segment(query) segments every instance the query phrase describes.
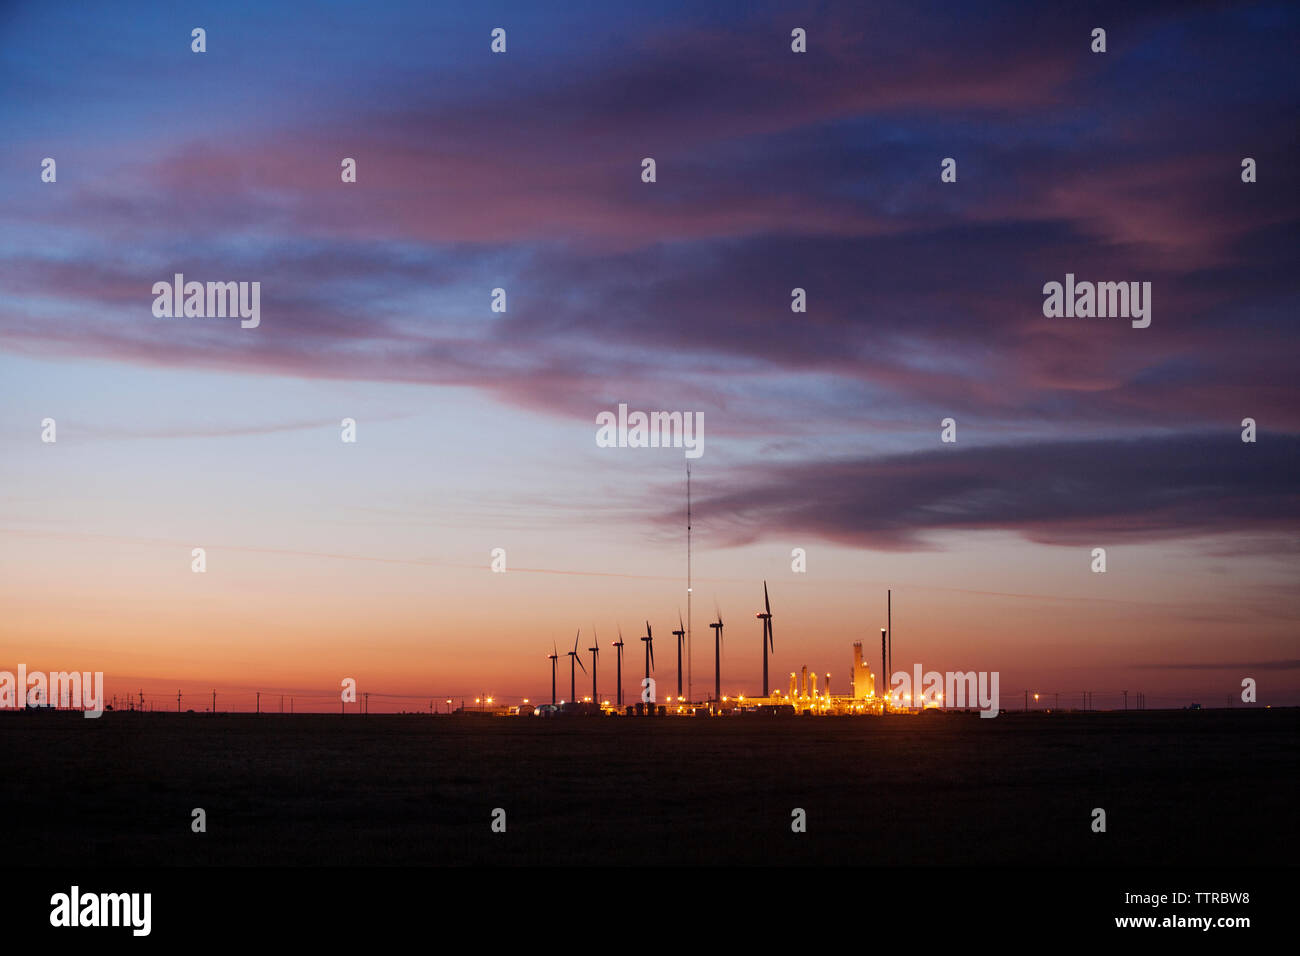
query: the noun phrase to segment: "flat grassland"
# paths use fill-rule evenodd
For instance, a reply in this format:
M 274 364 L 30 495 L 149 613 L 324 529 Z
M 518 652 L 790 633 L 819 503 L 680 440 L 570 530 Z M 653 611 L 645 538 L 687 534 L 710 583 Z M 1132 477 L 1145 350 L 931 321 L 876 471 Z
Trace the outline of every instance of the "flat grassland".
M 1297 840 L 1296 743 L 1300 709 L 1226 711 L 1002 715 L 992 721 L 958 713 L 886 718 L 533 718 L 108 713 L 93 721 L 74 714 L 0 714 L 0 833 L 11 866 L 504 864 L 1243 865 L 1288 863 Z M 206 810 L 207 832 L 191 832 L 192 809 Z M 795 807 L 806 811 L 806 833 L 790 830 Z M 1093 808 L 1106 812 L 1106 833 L 1092 832 Z M 506 833 L 491 830 L 494 809 L 505 810 Z

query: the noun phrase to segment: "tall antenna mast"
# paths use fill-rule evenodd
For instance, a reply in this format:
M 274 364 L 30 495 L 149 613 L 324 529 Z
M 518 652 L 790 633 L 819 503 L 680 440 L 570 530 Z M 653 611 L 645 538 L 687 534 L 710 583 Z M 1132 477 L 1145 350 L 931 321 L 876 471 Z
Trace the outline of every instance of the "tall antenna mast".
M 692 664 L 693 658 L 691 636 L 692 569 L 692 522 L 690 480 L 690 458 L 686 462 L 687 502 L 687 609 L 686 626 L 687 636 L 688 690 L 689 695 L 694 701 L 693 688 L 693 671 Z

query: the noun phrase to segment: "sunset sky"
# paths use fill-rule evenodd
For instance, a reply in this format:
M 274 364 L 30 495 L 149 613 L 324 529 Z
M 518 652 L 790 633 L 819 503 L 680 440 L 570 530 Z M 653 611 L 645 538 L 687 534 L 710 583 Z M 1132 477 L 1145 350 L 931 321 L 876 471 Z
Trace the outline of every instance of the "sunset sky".
M 704 456 L 692 463 L 696 521 L 693 684 L 698 698 L 712 687 L 714 604 L 727 622 L 723 692 L 758 691 L 763 579 L 773 595 L 776 688 L 805 663 L 846 693 L 854 639 L 877 661 L 886 589 L 892 587 L 896 669 L 1000 670 L 1004 709 L 1028 690 L 1120 707 L 1122 690 L 1145 690 L 1149 706 L 1226 705 L 1252 676 L 1262 703 L 1300 704 L 1300 389 L 1297 385 L 1297 9 L 1289 4 L 1105 3 L 1064 11 L 1021 4 L 965 16 L 945 4 L 594 3 L 581 13 L 544 4 L 219 3 L 76 8 L 16 2 L 0 14 L 0 669 L 104 670 L 109 691 L 195 706 L 252 707 L 255 690 L 328 710 L 344 676 L 373 693 L 371 710 L 424 709 L 447 696 L 548 697 L 551 647 L 602 641 L 601 685 L 612 697 L 616 627 L 629 643 L 624 686 L 633 691 L 646 619 L 654 626 L 661 696 L 675 681 L 672 631 L 685 607 L 685 460 L 681 449 L 597 448 L 595 415 L 618 408 L 703 412 Z M 151 286 L 180 272 L 189 280 L 261 282 L 261 327 L 242 330 L 237 319 L 153 317 Z M 1044 318 L 1042 285 L 1070 273 L 1085 281 L 1151 281 L 1152 320 Z M 792 28 L 807 29 L 808 53 L 790 52 Z M 489 311 L 492 288 L 507 289 L 508 312 Z M 492 28 L 507 29 L 507 53 L 489 51 Z M 808 313 L 791 313 L 793 287 L 807 289 Z M 357 159 L 357 183 L 340 182 L 342 158 Z M 957 183 L 939 182 L 944 157 L 957 159 Z M 491 549 L 506 549 L 507 573 L 489 571 Z M 207 30 L 207 53 L 190 52 L 192 28 Z M 1257 160 L 1258 182 L 1241 182 L 1242 157 Z M 193 547 L 207 549 L 207 573 L 191 573 Z M 340 441 L 341 419 L 357 420 L 357 443 Z M 939 442 L 945 417 L 957 420 L 957 443 Z M 1244 417 L 1258 421 L 1258 442 L 1240 441 Z M 1107 53 L 1089 51 L 1096 26 L 1107 29 Z M 641 182 L 642 158 L 656 158 L 657 182 Z M 57 443 L 41 442 L 42 419 L 57 420 Z M 791 549 L 806 549 L 807 573 L 791 571 Z M 43 158 L 57 160 L 57 183 L 41 182 Z M 1107 549 L 1107 573 L 1090 571 L 1095 547 Z

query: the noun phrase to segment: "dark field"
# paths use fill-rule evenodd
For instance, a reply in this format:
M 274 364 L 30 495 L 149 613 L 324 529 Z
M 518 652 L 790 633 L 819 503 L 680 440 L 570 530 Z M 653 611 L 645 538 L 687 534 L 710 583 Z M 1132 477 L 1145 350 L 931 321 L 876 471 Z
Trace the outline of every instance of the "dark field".
M 50 866 L 657 863 L 1067 865 L 1288 864 L 1297 838 L 1295 741 L 1300 710 L 1276 710 L 1006 715 L 990 720 L 956 714 L 888 718 L 568 719 L 387 716 L 223 716 L 108 713 L 96 721 L 69 714 L 0 714 L 4 846 L 10 863 Z M 494 807 L 506 809 L 508 833 L 492 833 L 489 821 Z M 807 810 L 807 833 L 790 832 L 791 809 Z M 191 833 L 191 809 L 207 810 L 207 833 Z M 1090 832 L 1092 808 L 1106 809 L 1107 833 Z

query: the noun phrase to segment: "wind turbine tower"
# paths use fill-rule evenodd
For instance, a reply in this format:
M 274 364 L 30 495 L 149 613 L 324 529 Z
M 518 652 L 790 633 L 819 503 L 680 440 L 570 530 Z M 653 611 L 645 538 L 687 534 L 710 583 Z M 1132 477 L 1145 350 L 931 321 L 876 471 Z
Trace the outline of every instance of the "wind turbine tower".
M 721 701 L 720 684 L 720 651 L 723 634 L 723 622 L 718 611 L 717 620 L 709 625 L 715 632 L 715 694 L 714 696 L 715 706 Z
M 647 619 L 646 623 L 647 635 L 639 639 L 645 644 L 645 676 L 647 680 L 650 678 L 653 666 L 653 640 L 651 627 Z
M 553 642 L 553 653 L 547 657 L 552 662 L 552 705 L 555 705 L 557 696 L 556 691 L 556 672 L 558 656 L 558 652 L 554 640 Z
M 677 639 L 677 688 L 679 700 L 683 695 L 682 651 L 686 632 L 679 613 L 679 629 L 671 632 Z
M 580 629 L 575 635 L 575 642 L 573 650 L 567 653 L 571 661 L 571 695 L 570 700 L 576 702 L 576 675 L 575 664 L 583 669 L 585 674 L 585 668 L 580 659 L 578 651 L 578 641 L 580 634 Z
M 620 708 L 623 704 L 623 687 L 621 679 L 621 664 L 623 653 L 624 643 L 621 634 L 621 626 L 618 631 L 618 640 L 611 645 L 616 648 L 617 671 L 616 672 L 617 680 L 616 701 Z
M 762 669 L 763 679 L 762 687 L 759 696 L 766 699 L 771 694 L 771 688 L 769 684 L 768 663 L 769 647 L 774 654 L 774 643 L 772 629 L 772 616 L 766 581 L 764 581 L 764 589 L 765 611 L 756 615 L 763 623 L 763 665 Z

